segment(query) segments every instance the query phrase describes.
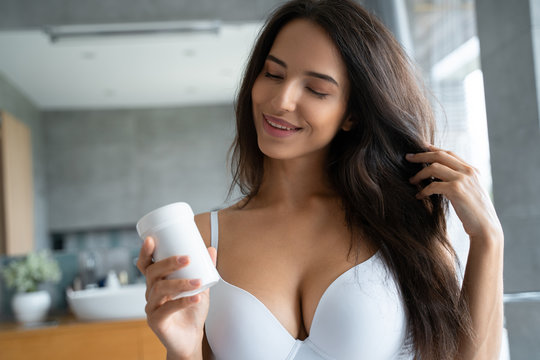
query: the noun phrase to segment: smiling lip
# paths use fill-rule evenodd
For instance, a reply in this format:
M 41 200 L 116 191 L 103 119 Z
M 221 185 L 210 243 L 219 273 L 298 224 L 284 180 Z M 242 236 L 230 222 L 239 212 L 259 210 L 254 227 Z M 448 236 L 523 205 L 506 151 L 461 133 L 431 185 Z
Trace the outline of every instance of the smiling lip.
M 278 137 L 284 137 L 289 136 L 295 133 L 301 129 L 281 119 L 277 118 L 264 114 L 263 115 L 263 127 L 267 133 L 273 136 Z

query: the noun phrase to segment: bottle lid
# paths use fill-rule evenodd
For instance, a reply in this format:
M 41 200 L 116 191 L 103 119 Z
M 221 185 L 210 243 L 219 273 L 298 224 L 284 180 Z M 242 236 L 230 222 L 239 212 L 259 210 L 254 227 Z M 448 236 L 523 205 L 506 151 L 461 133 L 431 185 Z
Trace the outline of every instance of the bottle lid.
M 138 233 L 141 237 L 151 229 L 173 221 L 178 221 L 187 218 L 192 219 L 194 218 L 194 214 L 189 204 L 182 202 L 175 202 L 156 209 L 143 216 L 136 224 L 136 228 Z

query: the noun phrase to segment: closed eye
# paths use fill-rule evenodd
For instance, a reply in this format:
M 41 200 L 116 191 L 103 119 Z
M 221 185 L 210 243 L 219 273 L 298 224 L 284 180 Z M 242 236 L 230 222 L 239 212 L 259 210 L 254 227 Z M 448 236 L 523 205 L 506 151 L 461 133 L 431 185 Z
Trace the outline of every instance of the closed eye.
M 308 90 L 316 96 L 322 99 L 326 97 L 327 95 L 328 97 L 328 94 L 319 92 L 314 90 L 311 88 L 307 87 Z
M 271 79 L 283 79 L 282 77 L 278 75 L 272 74 L 270 72 L 266 72 L 265 71 L 264 76 Z

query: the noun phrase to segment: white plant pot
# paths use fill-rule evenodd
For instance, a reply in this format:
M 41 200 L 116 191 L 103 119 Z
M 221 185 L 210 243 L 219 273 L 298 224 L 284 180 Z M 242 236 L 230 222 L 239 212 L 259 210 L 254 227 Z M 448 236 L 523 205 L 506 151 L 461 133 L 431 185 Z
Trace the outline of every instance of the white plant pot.
M 44 290 L 26 293 L 18 293 L 14 295 L 11 305 L 17 321 L 21 323 L 30 323 L 43 321 L 46 319 L 51 303 L 51 298 L 49 293 Z

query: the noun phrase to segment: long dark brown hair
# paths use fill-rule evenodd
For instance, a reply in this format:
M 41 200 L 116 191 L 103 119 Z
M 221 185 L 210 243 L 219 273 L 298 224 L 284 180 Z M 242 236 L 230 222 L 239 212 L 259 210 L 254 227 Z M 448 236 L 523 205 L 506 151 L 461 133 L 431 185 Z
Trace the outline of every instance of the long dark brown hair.
M 349 82 L 347 114 L 355 123 L 350 131 L 339 131 L 331 143 L 326 165 L 328 175 L 335 190 L 341 197 L 346 220 L 352 235 L 351 249 L 365 237 L 376 245 L 399 285 L 408 317 L 408 339 L 416 357 L 423 359 L 452 359 L 456 357 L 460 338 L 471 335 L 471 323 L 467 305 L 461 294 L 454 264 L 448 261 L 448 253 L 457 261 L 456 255 L 447 237 L 445 216 L 448 204 L 442 196 L 433 195 L 423 201 L 414 198 L 419 189 L 407 181 L 424 166 L 407 162 L 403 155 L 427 150 L 424 143 L 434 141 L 434 120 L 431 108 L 420 81 L 403 50 L 391 34 L 379 20 L 354 2 L 346 0 L 297 0 L 286 3 L 276 10 L 263 27 L 250 57 L 237 98 L 236 108 L 237 134 L 232 147 L 233 186 L 237 186 L 248 200 L 258 193 L 263 177 L 263 155 L 258 147 L 253 118 L 251 90 L 278 33 L 290 21 L 300 18 L 309 20 L 322 27 L 333 41 L 346 66 Z

